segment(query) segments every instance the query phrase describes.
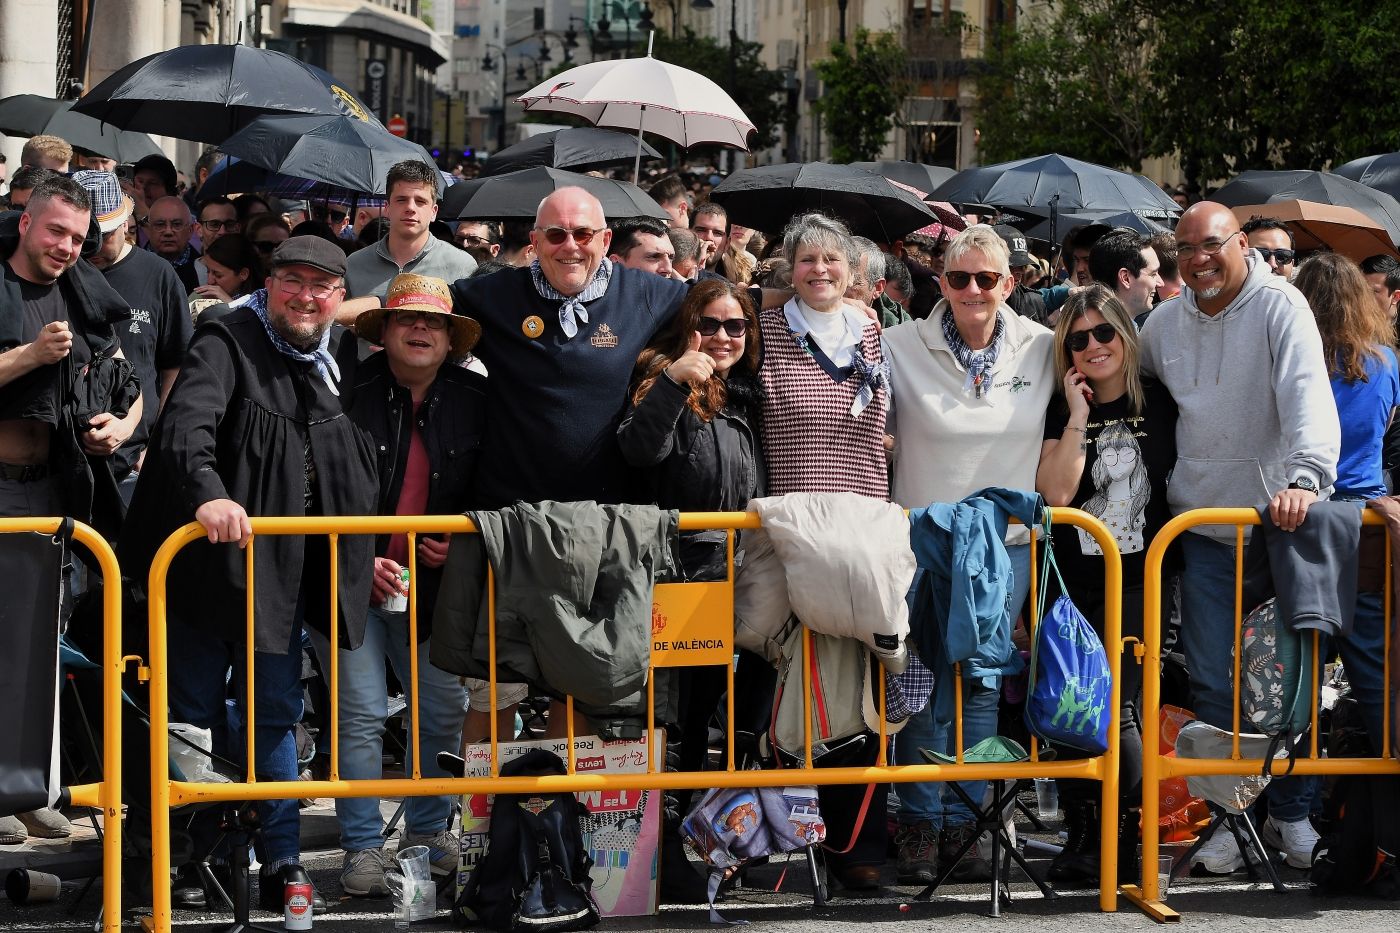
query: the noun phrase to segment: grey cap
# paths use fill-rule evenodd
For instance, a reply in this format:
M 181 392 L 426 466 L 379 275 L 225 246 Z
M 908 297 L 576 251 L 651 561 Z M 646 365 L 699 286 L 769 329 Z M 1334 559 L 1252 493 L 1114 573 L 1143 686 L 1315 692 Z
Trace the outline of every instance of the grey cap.
M 346 271 L 345 252 L 338 246 L 319 236 L 303 235 L 291 237 L 280 244 L 273 253 L 271 263 L 273 268 L 289 265 L 306 265 L 337 276 L 344 277 Z

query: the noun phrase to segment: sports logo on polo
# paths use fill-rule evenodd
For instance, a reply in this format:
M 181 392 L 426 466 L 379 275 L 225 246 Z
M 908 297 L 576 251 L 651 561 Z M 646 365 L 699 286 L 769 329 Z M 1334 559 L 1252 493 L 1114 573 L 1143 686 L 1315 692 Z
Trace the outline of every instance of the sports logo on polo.
M 619 339 L 606 323 L 602 323 L 595 334 L 590 337 L 590 341 L 593 346 L 601 348 L 613 348 L 617 347 L 619 343 Z

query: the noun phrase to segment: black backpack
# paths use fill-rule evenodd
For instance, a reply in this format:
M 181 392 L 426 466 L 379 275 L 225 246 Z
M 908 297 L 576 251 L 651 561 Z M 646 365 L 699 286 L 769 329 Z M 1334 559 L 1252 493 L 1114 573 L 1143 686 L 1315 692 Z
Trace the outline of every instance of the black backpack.
M 589 929 L 599 923 L 600 915 L 590 892 L 592 862 L 583 844 L 579 818 L 587 812 L 572 793 L 547 794 L 495 794 L 486 853 L 474 868 L 452 912 L 459 926 L 481 924 L 503 931 L 526 929 L 548 933 Z M 502 765 L 501 777 L 566 774 L 565 763 L 556 755 L 538 748 Z
M 1360 895 L 1400 901 L 1400 870 L 1397 866 L 1397 857 L 1400 853 L 1400 775 L 1348 775 L 1338 781 L 1333 792 L 1333 802 L 1340 807 L 1340 816 L 1333 831 L 1324 834 L 1316 845 L 1309 880 L 1314 893 L 1325 895 Z

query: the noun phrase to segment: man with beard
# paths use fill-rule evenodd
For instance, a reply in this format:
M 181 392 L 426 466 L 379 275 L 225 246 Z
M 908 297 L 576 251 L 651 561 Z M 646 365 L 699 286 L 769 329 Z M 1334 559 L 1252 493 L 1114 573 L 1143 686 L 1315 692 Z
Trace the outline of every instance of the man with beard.
M 1178 404 L 1177 460 L 1168 489 L 1168 502 L 1173 514 L 1208 507 L 1269 508 L 1273 522 L 1283 531 L 1294 531 L 1335 480 L 1342 436 L 1320 335 L 1306 299 L 1251 248 L 1233 213 L 1225 205 L 1203 200 L 1184 211 L 1176 231 L 1178 260 L 1184 288 L 1180 296 L 1159 304 L 1142 327 L 1140 354 L 1142 373 L 1160 380 Z M 1183 560 L 1181 637 L 1197 718 L 1214 726 L 1231 730 L 1234 698 L 1230 683 L 1235 618 L 1233 600 L 1220 597 L 1235 587 L 1235 527 L 1206 524 L 1181 537 Z M 1318 836 L 1309 823 L 1311 788 L 1305 778 L 1286 777 L 1273 780 L 1266 789 L 1269 817 L 1259 829 L 1266 844 L 1285 853 L 1290 866 L 1309 868 Z M 1230 833 L 1216 832 L 1191 860 L 1209 872 L 1223 875 L 1244 867 L 1244 858 Z
M 260 780 L 295 781 L 298 776 L 294 727 L 303 713 L 301 681 L 303 623 L 324 632 L 338 623 L 341 646 L 353 650 L 363 639 L 370 588 L 373 539 L 346 535 L 338 544 L 338 619 L 329 618 L 329 549 L 324 536 L 268 536 L 255 551 L 254 645 L 246 640 L 247 579 L 244 548 L 252 535 L 249 516 L 369 515 L 376 510 L 377 485 L 373 452 L 343 410 L 341 395 L 355 381 L 356 341 L 344 329 L 332 326 L 344 292 L 345 255 L 337 245 L 315 236 L 300 236 L 283 241 L 272 256 L 273 273 L 246 304 L 199 328 L 150 441 L 119 550 L 124 567 L 145 568 L 170 532 L 194 519 L 205 528 L 208 537 L 180 551 L 170 570 L 168 636 L 169 703 L 171 719 L 213 730 L 215 753 L 240 758 L 247 741 L 230 734 L 225 698 L 230 686 L 241 717 L 246 717 L 249 684 L 245 674 L 248 651 L 254 651 L 255 771 Z M 264 909 L 281 910 L 284 883 L 301 876 L 298 801 L 276 800 L 258 804 L 262 830 L 260 901 Z M 219 812 L 213 808 L 198 815 L 191 831 L 208 845 Z

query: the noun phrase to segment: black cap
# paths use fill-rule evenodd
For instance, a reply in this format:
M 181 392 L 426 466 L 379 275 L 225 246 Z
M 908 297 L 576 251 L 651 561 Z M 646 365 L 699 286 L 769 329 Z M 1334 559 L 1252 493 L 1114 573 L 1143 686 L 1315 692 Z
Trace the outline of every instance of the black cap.
M 1027 248 L 1027 239 L 1024 233 L 1010 225 L 1000 224 L 993 228 L 1006 244 L 1009 252 L 1009 267 L 1014 268 L 1031 265 L 1033 260 Z
M 346 271 L 345 252 L 338 246 L 319 236 L 303 235 L 289 238 L 281 243 L 273 253 L 271 263 L 274 268 L 295 264 L 306 265 L 334 275 L 343 277 Z

